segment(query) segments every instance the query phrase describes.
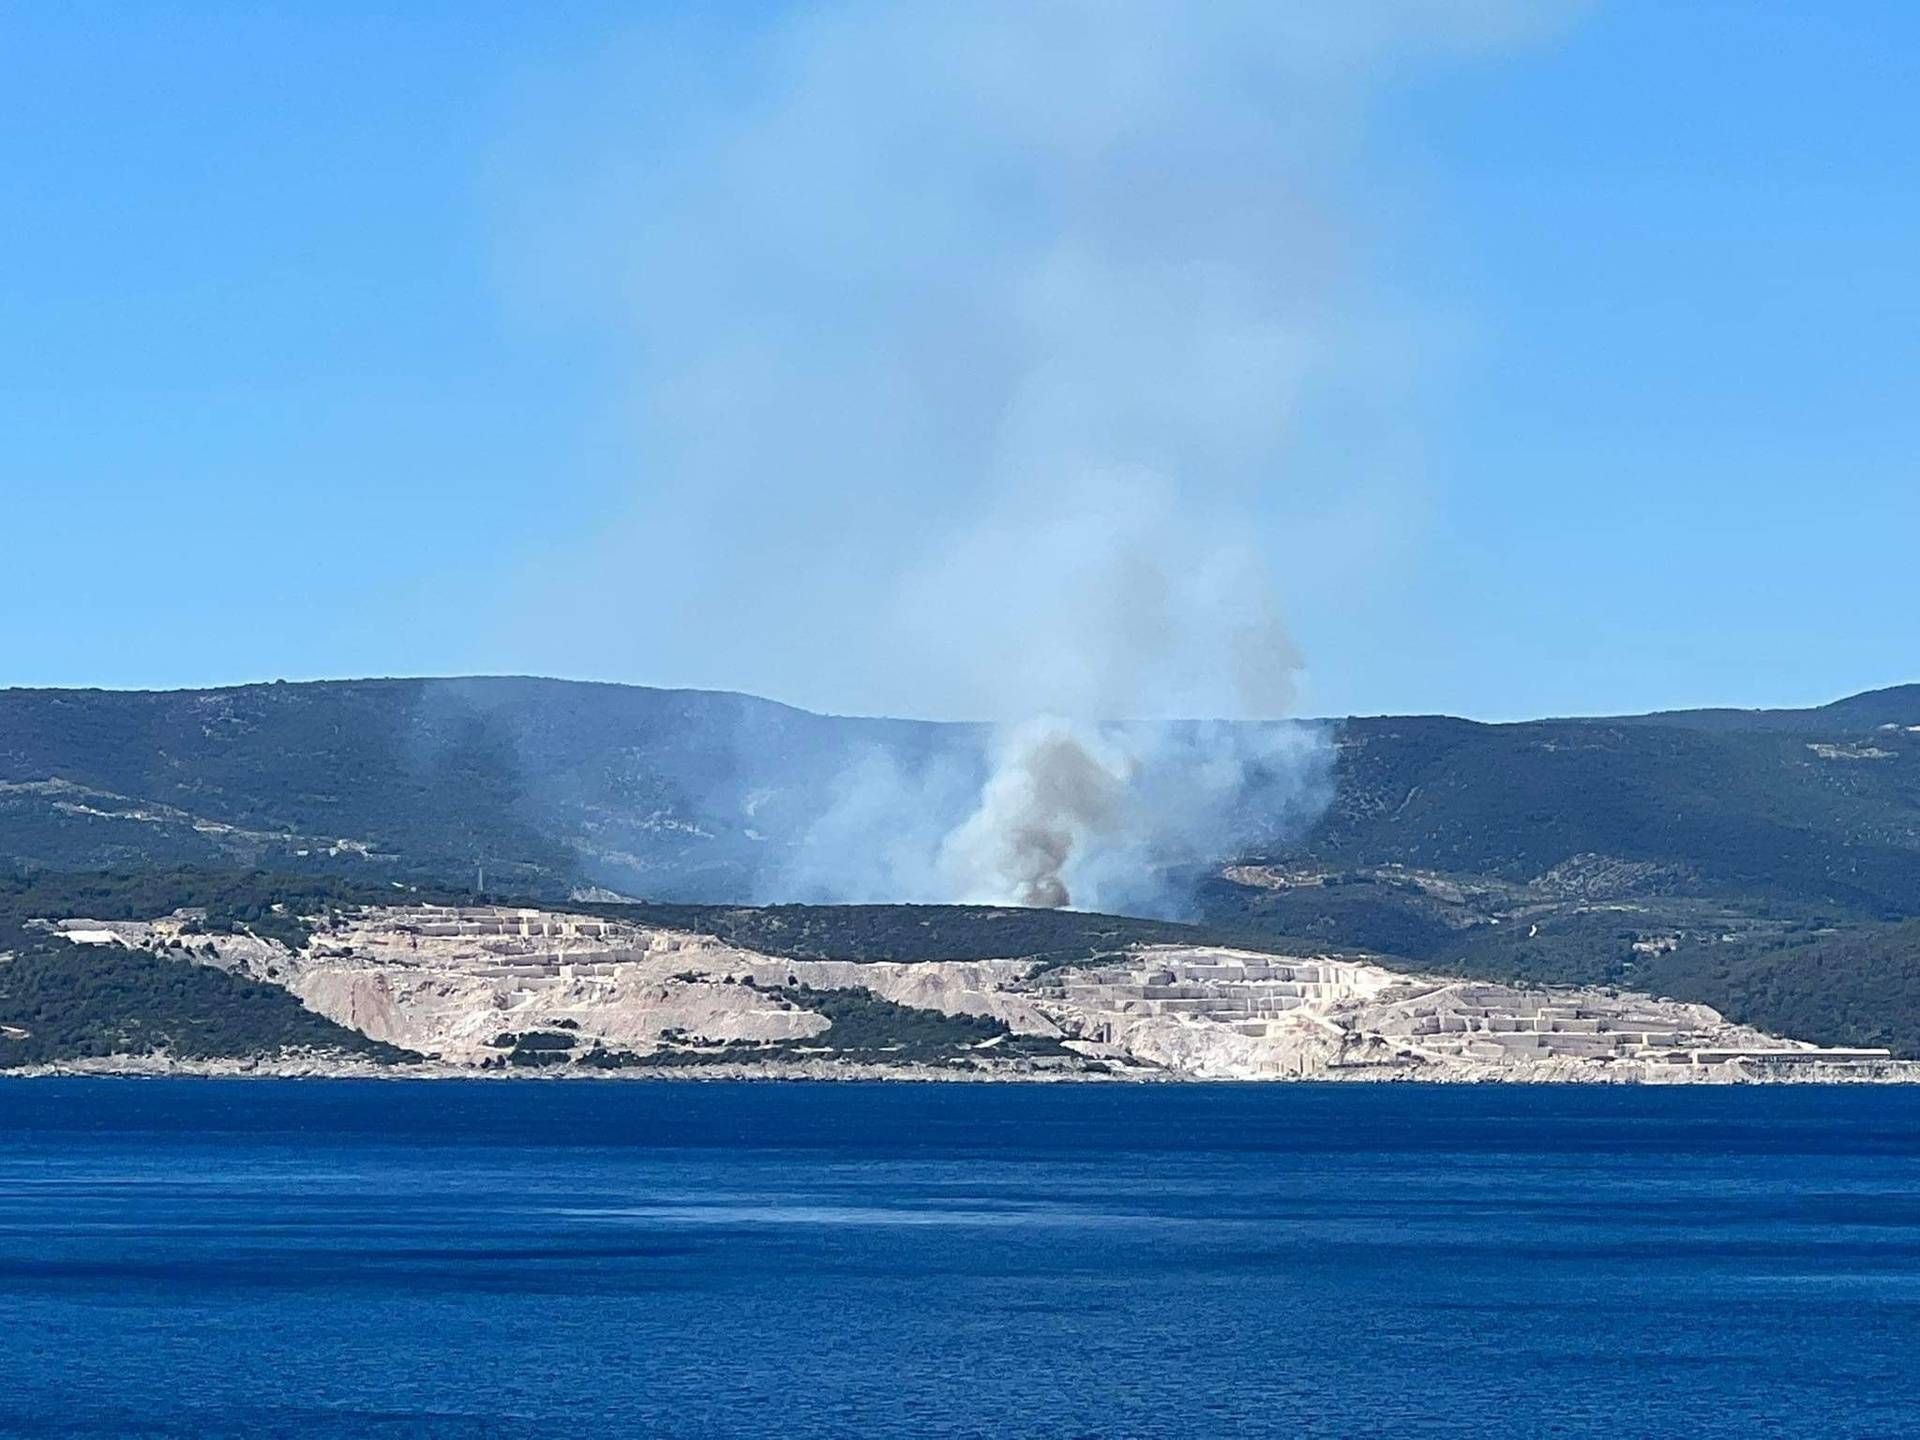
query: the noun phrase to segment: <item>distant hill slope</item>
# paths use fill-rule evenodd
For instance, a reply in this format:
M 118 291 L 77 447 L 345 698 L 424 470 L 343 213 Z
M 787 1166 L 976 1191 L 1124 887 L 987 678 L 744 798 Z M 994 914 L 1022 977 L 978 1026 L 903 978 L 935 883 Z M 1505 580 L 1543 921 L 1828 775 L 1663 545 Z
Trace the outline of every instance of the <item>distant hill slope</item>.
M 1334 804 L 1304 848 L 1312 858 L 1348 864 L 1397 864 L 1519 882 L 1587 855 L 1655 867 L 1666 891 L 1703 894 L 1737 893 L 1841 913 L 1890 917 L 1920 911 L 1920 735 L 1866 728 L 1843 716 L 1826 729 L 1587 721 L 1486 725 L 1447 719 L 1355 720 L 1343 726 Z
M 1717 708 L 1671 711 L 1595 722 L 1603 724 L 1649 724 L 1722 731 L 1782 731 L 1807 734 L 1862 731 L 1888 726 L 1903 729 L 1920 726 L 1920 684 L 1906 684 L 1861 693 L 1818 707 L 1799 709 L 1770 709 L 1748 710 Z
M 289 878 L 146 868 L 135 873 L 0 879 L 0 1068 L 111 1056 L 163 1054 L 184 1061 L 286 1057 L 294 1054 L 396 1063 L 419 1058 L 309 1011 L 282 988 L 195 962 L 183 944 L 154 951 L 74 944 L 35 925 L 37 919 L 87 913 L 90 919 L 135 919 L 188 906 L 203 910 L 205 935 L 247 933 L 303 946 L 309 934 L 297 911 L 321 912 L 334 905 L 417 897 L 386 884 L 353 886 Z
M 403 873 L 449 875 L 485 869 L 494 881 L 539 889 L 586 878 L 649 894 L 743 900 L 767 857 L 807 823 L 851 758 L 872 748 L 908 758 L 967 734 L 966 727 L 823 717 L 743 695 L 497 677 L 473 680 L 370 680 L 165 692 L 0 690 L 0 861 L 62 869 L 133 863 L 238 863 L 365 871 L 368 858 Z
M 194 863 L 458 878 L 484 868 L 490 885 L 549 895 L 588 882 L 659 900 L 734 902 L 769 898 L 769 878 L 860 760 L 981 767 L 979 727 L 820 716 L 747 696 L 526 679 L 335 681 L 172 692 L 0 690 L 0 862 L 17 869 Z M 1547 898 L 1598 900 L 1611 892 L 1718 900 L 1752 911 L 1861 920 L 1920 915 L 1920 730 L 1920 686 L 1905 686 L 1798 712 L 1690 712 L 1634 718 L 1489 725 L 1429 716 L 1340 721 L 1338 783 L 1331 809 L 1306 839 L 1258 858 L 1350 870 L 1412 867 L 1499 886 L 1545 885 Z M 1238 887 L 1212 897 L 1209 918 L 1297 924 L 1304 901 Z M 1382 932 L 1441 940 L 1402 900 L 1380 891 Z M 1341 943 L 1369 943 L 1342 922 L 1321 927 Z M 1350 894 L 1318 915 L 1361 914 Z

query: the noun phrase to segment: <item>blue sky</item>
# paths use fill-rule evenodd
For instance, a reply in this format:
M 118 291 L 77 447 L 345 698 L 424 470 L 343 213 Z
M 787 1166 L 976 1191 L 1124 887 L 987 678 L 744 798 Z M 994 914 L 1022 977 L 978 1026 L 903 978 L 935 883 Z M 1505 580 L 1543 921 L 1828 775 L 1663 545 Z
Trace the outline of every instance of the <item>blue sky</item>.
M 785 248 L 744 284 L 740 258 L 688 282 L 703 308 L 675 309 L 676 267 L 709 225 L 756 231 L 756 202 L 839 172 L 801 140 L 774 184 L 676 191 L 675 167 L 716 154 L 736 116 L 762 103 L 757 48 L 796 25 L 796 7 L 551 5 L 20 5 L 0 14 L 0 511 L 0 684 L 162 686 L 370 674 L 525 672 L 750 690 L 833 710 L 968 711 L 971 690 L 893 681 L 885 649 L 840 641 L 893 604 L 862 584 L 860 554 L 965 523 L 966 494 L 903 463 L 841 487 L 835 443 L 871 451 L 872 433 L 807 435 L 789 476 L 783 443 L 726 458 L 758 469 L 751 488 L 716 487 L 711 430 L 752 432 L 765 406 L 658 425 L 679 370 L 745 352 L 676 344 L 689 326 L 763 338 L 771 305 L 791 354 L 835 347 L 833 310 L 781 294 L 809 271 Z M 1920 676 L 1914 554 L 1920 537 L 1919 8 L 1746 2 L 1599 4 L 1472 53 L 1369 60 L 1356 113 L 1329 100 L 1304 187 L 1337 235 L 1336 321 L 1311 332 L 1343 358 L 1309 363 L 1284 448 L 1256 450 L 1235 496 L 1307 669 L 1299 703 L 1315 712 L 1445 711 L 1494 718 L 1705 703 L 1798 704 Z M 918 232 L 911 291 L 950 276 L 961 312 L 998 222 L 961 214 Z M 887 195 L 855 239 L 816 223 L 769 232 L 858 254 L 858 276 L 890 266 Z M 898 444 L 901 457 L 942 448 L 993 403 L 983 394 Z M 879 282 L 859 323 L 894 334 Z M 679 238 L 661 249 L 659 206 L 678 195 Z M 845 61 L 845 25 L 805 53 Z M 1035 173 L 1076 184 L 1075 160 Z M 911 107 L 912 84 L 870 98 Z

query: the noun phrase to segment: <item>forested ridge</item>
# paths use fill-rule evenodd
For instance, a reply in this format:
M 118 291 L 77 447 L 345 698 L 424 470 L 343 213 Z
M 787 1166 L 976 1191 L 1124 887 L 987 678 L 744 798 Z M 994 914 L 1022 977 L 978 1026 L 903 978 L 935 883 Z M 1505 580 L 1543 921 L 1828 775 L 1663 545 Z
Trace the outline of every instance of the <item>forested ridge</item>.
M 1490 725 L 1440 717 L 1379 717 L 1323 723 L 1335 756 L 1331 802 L 1312 829 L 1185 860 L 1163 888 L 1166 909 L 1203 930 L 1155 930 L 1169 922 L 939 906 L 749 906 L 829 799 L 849 762 L 878 753 L 899 765 L 979 763 L 981 728 L 820 716 L 745 696 L 512 678 L 332 682 L 170 692 L 0 690 L 0 929 L 31 912 L 135 916 L 200 905 L 208 924 L 299 943 L 309 914 L 374 897 L 459 898 L 483 891 L 551 904 L 591 886 L 644 900 L 624 913 L 800 958 L 951 958 L 1015 952 L 1066 964 L 1160 936 L 1373 953 L 1406 968 L 1545 983 L 1608 983 L 1707 1002 L 1763 1029 L 1920 1053 L 1920 1005 L 1910 980 L 1920 899 L 1920 686 L 1894 687 L 1806 711 L 1705 711 Z

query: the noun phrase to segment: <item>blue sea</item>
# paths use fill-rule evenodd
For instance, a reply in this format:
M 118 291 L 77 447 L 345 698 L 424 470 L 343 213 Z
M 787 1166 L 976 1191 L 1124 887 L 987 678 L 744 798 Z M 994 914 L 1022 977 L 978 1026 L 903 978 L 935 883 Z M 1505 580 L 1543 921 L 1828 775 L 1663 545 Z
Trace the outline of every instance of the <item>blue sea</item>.
M 0 1080 L 0 1434 L 32 1436 L 1054 1436 L 1920 1436 L 1920 1091 L 1904 1088 L 1711 1088 L 272 1081 Z

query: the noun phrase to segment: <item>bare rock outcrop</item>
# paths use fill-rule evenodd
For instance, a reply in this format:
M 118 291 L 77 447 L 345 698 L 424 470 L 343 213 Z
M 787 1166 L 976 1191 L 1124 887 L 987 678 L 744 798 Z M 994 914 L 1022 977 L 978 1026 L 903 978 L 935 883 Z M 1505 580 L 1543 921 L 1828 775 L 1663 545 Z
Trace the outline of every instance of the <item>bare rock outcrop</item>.
M 1207 946 L 1147 945 L 1098 962 L 1051 967 L 1024 957 L 904 962 L 780 958 L 688 931 L 531 907 L 368 907 L 324 920 L 301 949 L 250 935 L 199 935 L 189 914 L 147 922 L 58 921 L 59 929 L 80 944 L 163 948 L 288 989 L 310 1009 L 366 1035 L 416 1052 L 454 1073 L 503 1064 L 503 1052 L 530 1035 L 558 1043 L 566 1059 L 594 1051 L 642 1065 L 708 1047 L 702 1060 L 850 1073 L 826 1037 L 833 1022 L 807 1003 L 811 993 L 857 991 L 915 1010 L 992 1018 L 1015 1037 L 1033 1037 L 1024 1064 L 1044 1050 L 1050 1072 L 1149 1074 L 1191 1079 L 1698 1080 L 1805 1078 L 1920 1078 L 1882 1051 L 1820 1048 L 1731 1024 L 1711 1008 L 1612 990 L 1532 988 L 1400 973 L 1344 956 L 1272 954 Z M 926 1062 L 903 1054 L 896 1068 L 870 1042 L 857 1063 L 862 1073 L 924 1073 Z M 1004 1031 L 969 1050 L 969 1074 L 1014 1059 Z

